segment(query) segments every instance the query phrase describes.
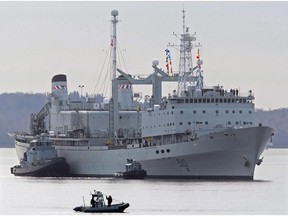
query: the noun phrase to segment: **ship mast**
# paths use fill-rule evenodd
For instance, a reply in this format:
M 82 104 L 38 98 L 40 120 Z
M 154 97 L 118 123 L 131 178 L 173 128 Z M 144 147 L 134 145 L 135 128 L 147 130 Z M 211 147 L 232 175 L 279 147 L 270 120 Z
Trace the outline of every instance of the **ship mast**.
M 193 65 L 192 56 L 191 52 L 193 47 L 193 43 L 192 42 L 196 40 L 195 34 L 191 35 L 189 32 L 189 28 L 185 26 L 185 12 L 187 12 L 183 9 L 182 11 L 183 15 L 182 14 L 183 22 L 183 26 L 182 24 L 183 31 L 181 35 L 180 36 L 180 55 L 179 68 L 178 89 L 178 96 L 182 96 L 180 95 L 185 93 L 184 92 L 188 91 L 188 87 L 193 85 L 193 78 L 192 80 L 193 74 Z
M 112 48 L 111 69 L 111 81 L 112 85 L 111 98 L 109 108 L 109 131 L 110 137 L 115 144 L 115 135 L 118 128 L 118 85 L 116 77 L 117 65 L 117 58 L 116 54 L 117 50 L 116 51 L 117 39 L 117 33 L 116 29 L 118 21 L 117 17 L 119 13 L 118 14 L 118 10 L 112 10 L 111 13 L 112 17 L 113 17 L 111 21 L 112 25 L 112 33 L 111 44 Z
M 111 38 L 112 52 L 112 56 L 111 61 L 112 59 L 111 70 L 111 80 L 112 80 L 116 79 L 116 75 L 117 59 L 117 46 L 116 48 L 117 42 L 117 23 L 119 22 L 117 18 L 118 14 L 119 14 L 118 10 L 113 10 L 112 9 L 111 14 L 113 17 L 112 21 L 111 19 L 112 27 L 112 34 Z

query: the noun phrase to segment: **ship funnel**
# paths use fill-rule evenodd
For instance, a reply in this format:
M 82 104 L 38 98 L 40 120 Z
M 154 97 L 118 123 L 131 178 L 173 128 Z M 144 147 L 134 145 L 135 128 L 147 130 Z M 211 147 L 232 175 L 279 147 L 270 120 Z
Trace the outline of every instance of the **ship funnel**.
M 120 84 L 122 85 L 118 85 L 118 101 L 121 105 L 121 108 L 124 110 L 132 110 L 133 108 L 133 91 L 132 84 Z
M 55 75 L 52 79 L 52 93 L 54 97 L 58 97 L 59 99 L 59 101 L 66 101 L 68 100 L 68 96 L 67 83 L 66 75 L 62 74 L 57 74 L 59 75 Z

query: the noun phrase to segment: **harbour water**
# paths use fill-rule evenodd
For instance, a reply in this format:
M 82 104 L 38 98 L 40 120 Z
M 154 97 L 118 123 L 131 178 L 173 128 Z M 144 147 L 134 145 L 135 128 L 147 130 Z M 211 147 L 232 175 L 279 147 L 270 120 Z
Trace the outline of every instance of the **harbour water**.
M 265 151 L 263 163 L 256 167 L 254 181 L 188 180 L 171 180 L 160 179 L 128 180 L 108 178 L 46 178 L 24 177 L 16 177 L 10 174 L 10 167 L 18 164 L 15 149 L 10 149 L 0 148 L 0 215 L 12 215 L 65 215 L 80 214 L 73 212 L 73 207 L 83 205 L 83 196 L 86 204 L 90 203 L 90 191 L 96 190 L 100 190 L 107 195 L 111 194 L 113 198 L 113 202 L 122 201 L 130 203 L 130 207 L 125 210 L 125 214 L 136 215 L 196 215 L 227 214 L 232 215 L 277 214 L 288 215 L 288 149 L 270 149 Z

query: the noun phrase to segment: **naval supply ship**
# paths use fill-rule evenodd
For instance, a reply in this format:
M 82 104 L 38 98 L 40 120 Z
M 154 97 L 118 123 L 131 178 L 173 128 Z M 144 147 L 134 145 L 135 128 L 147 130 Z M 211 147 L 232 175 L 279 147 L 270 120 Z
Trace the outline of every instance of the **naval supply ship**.
M 69 165 L 71 176 L 113 176 L 114 173 L 122 170 L 127 160 L 137 160 L 147 172 L 147 177 L 169 178 L 230 178 L 253 179 L 255 166 L 262 163 L 261 155 L 275 132 L 272 128 L 254 122 L 254 93 L 250 90 L 246 94 L 237 89 L 225 90 L 223 86 L 218 85 L 210 87 L 205 86 L 202 67 L 203 63 L 200 53 L 195 34 L 191 34 L 185 24 L 185 13 L 183 9 L 183 32 L 177 36 L 180 41 L 178 48 L 180 52 L 179 69 L 178 73 L 172 71 L 171 55 L 170 50 L 166 48 L 166 66 L 165 70 L 158 68 L 159 61 L 155 58 L 152 63 L 153 72 L 145 77 L 130 75 L 117 67 L 117 34 L 118 10 L 111 10 L 111 23 L 112 27 L 111 40 L 111 98 L 100 103 L 93 98 L 76 102 L 68 99 L 67 78 L 65 74 L 55 75 L 52 79 L 52 91 L 42 109 L 36 114 L 31 114 L 30 132 L 26 134 L 20 133 L 14 133 L 17 156 L 21 160 L 31 141 L 35 136 L 44 133 L 49 134 L 49 138 L 53 141 L 59 157 L 64 157 Z M 145 102 L 141 104 L 134 101 L 138 94 L 133 94 L 133 85 L 152 85 L 152 96 L 145 96 Z M 162 82 L 178 82 L 178 88 L 166 96 L 162 96 Z M 198 50 L 195 55 L 193 53 L 198 46 Z

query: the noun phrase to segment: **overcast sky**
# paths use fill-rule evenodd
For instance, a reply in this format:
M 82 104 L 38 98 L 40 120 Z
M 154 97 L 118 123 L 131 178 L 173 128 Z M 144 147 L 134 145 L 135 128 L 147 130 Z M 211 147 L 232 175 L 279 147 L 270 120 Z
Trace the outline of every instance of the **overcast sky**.
M 51 88 L 51 78 L 56 74 L 63 73 L 68 76 L 68 91 L 79 91 L 79 85 L 84 85 L 83 93 L 105 93 L 110 94 L 110 88 L 102 84 L 108 71 L 108 67 L 104 64 L 106 55 L 110 47 L 110 22 L 112 9 L 119 9 L 118 40 L 126 67 L 122 64 L 120 68 L 131 74 L 150 74 L 152 70 L 151 63 L 153 58 L 157 58 L 160 62 L 159 67 L 165 68 L 165 52 L 168 42 L 174 43 L 178 42 L 172 32 L 182 33 L 182 14 L 183 4 L 186 11 L 186 25 L 190 27 L 190 32 L 197 32 L 197 41 L 202 44 L 201 54 L 203 59 L 204 81 L 206 86 L 223 85 L 225 89 L 240 88 L 241 94 L 246 94 L 250 89 L 254 92 L 256 108 L 272 109 L 288 107 L 288 2 L 137 2 L 0 2 L 0 93 L 9 92 L 49 92 Z M 178 70 L 179 52 L 171 47 L 172 62 L 174 71 Z M 165 83 L 164 94 L 176 89 L 175 85 Z M 151 94 L 150 88 L 134 87 L 136 91 L 144 90 Z

